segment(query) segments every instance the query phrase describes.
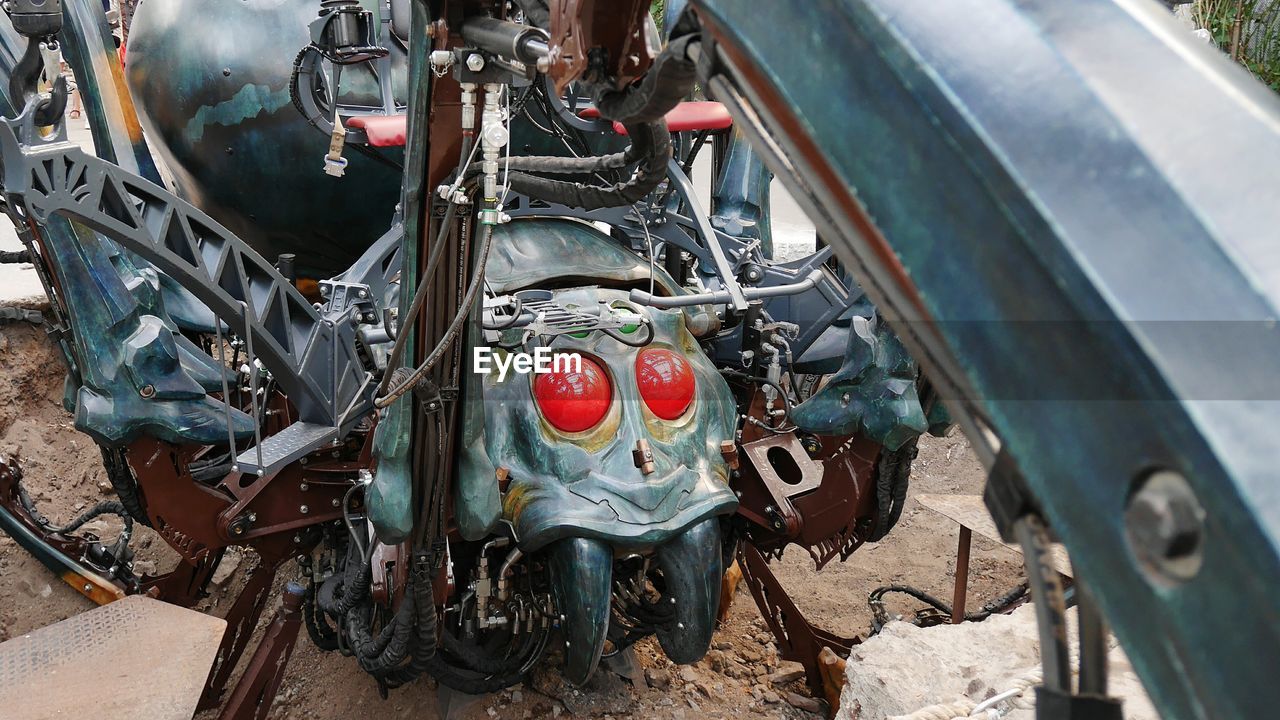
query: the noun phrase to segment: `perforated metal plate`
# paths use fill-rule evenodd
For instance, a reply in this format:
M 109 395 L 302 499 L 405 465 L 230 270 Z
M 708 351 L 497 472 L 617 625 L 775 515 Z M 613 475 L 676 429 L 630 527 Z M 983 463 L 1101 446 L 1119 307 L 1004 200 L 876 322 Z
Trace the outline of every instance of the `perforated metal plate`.
M 38 720 L 89 717 L 99 720 L 188 720 L 193 714 L 226 625 L 224 620 L 141 596 L 131 596 L 0 644 L 0 717 Z

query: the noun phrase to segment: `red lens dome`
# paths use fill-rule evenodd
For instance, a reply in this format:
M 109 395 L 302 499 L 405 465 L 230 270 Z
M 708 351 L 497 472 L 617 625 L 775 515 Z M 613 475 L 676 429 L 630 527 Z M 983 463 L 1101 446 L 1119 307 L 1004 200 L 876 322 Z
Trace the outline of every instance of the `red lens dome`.
M 598 363 L 582 355 L 580 371 L 574 372 L 550 372 L 536 374 L 533 384 L 534 397 L 543 415 L 551 425 L 563 432 L 582 432 L 595 426 L 606 416 L 611 400 L 611 384 L 605 371 Z
M 665 420 L 675 420 L 684 414 L 693 400 L 695 391 L 695 381 L 692 367 L 683 356 L 671 350 L 662 348 L 652 348 L 641 350 L 636 359 L 636 371 L 638 390 L 649 409 L 658 417 Z

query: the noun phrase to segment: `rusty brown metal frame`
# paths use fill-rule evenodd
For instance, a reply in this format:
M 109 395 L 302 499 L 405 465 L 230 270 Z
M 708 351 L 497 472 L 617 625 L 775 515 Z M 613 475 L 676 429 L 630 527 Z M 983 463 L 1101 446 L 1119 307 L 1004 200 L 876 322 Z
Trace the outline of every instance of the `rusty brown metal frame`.
M 820 697 L 824 695 L 821 655 L 823 648 L 829 648 L 843 659 L 849 656 L 853 646 L 861 642 L 860 637 L 845 638 L 816 627 L 809 622 L 771 571 L 764 555 L 750 542 L 742 542 L 738 549 L 738 561 L 744 577 L 763 618 L 777 640 L 782 659 L 800 662 L 806 670 L 806 681 L 815 694 Z
M 370 429 L 355 461 L 342 459 L 357 449 L 349 446 L 310 456 L 270 476 L 258 477 L 232 473 L 215 486 L 208 486 L 192 479 L 186 468 L 202 449 L 180 447 L 145 437 L 130 445 L 127 456 L 155 529 L 183 558 L 176 571 L 144 583 L 146 588 L 161 599 L 190 606 L 204 596 L 207 582 L 226 548 L 235 544 L 252 548 L 261 559 L 225 617 L 228 625 L 199 705 L 202 710 L 216 707 L 261 618 L 273 582 L 280 567 L 291 558 L 311 552 L 318 539 L 306 529 L 342 519 L 344 494 L 353 484 L 356 471 L 368 464 Z M 286 660 L 297 628 L 291 633 L 269 635 L 271 646 L 255 653 L 255 660 L 264 652 Z M 259 688 L 269 680 L 259 676 L 271 664 L 251 661 L 237 687 Z M 238 715 L 222 715 L 238 719 L 258 716 L 261 704 L 237 695 Z M 352 510 L 359 510 L 358 500 L 353 500 Z
M 618 88 L 626 86 L 646 71 L 654 58 L 644 36 L 646 19 L 651 3 L 647 0 L 612 0 L 608 2 L 593 0 L 551 0 L 549 7 L 551 20 L 547 76 L 551 78 L 558 93 L 563 93 L 566 87 L 588 71 L 592 51 L 602 52 L 605 74 L 616 79 Z
M 220 720 L 265 720 L 284 676 L 286 667 L 295 645 L 301 621 L 301 609 L 304 593 L 303 587 L 291 582 L 285 589 L 282 604 L 255 651 L 239 681 L 219 715 Z

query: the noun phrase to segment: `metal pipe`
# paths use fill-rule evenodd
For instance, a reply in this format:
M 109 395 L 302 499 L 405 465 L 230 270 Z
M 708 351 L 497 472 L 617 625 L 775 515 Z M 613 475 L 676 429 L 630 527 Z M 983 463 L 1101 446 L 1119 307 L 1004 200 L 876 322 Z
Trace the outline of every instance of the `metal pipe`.
M 955 574 L 952 613 L 952 624 L 958 624 L 964 621 L 966 613 L 967 589 L 971 544 L 971 529 L 961 524 L 959 533 Z
M 514 564 L 522 558 L 523 554 L 519 548 L 513 548 L 501 566 L 497 575 L 498 589 L 499 599 L 505 601 L 509 595 L 509 591 L 506 580 Z
M 1044 686 L 1051 691 L 1069 695 L 1071 691 L 1071 672 L 1066 634 L 1065 603 L 1060 580 L 1048 557 L 1051 546 L 1044 523 L 1037 515 L 1026 515 L 1015 522 L 1014 533 L 1023 551 L 1025 567 L 1033 599 L 1039 634 Z
M 1079 652 L 1079 694 L 1103 697 L 1107 696 L 1108 680 L 1108 631 L 1105 619 L 1087 587 L 1077 579 L 1076 589 L 1077 593 Z
M 632 289 L 629 296 L 630 301 L 642 305 L 664 309 L 679 308 L 707 304 L 722 304 L 731 302 L 731 294 L 727 291 L 708 292 L 667 297 L 658 297 L 644 291 Z M 742 295 L 748 301 L 802 293 L 816 286 L 823 276 L 822 271 L 815 269 L 805 279 L 795 283 L 766 287 L 742 288 Z

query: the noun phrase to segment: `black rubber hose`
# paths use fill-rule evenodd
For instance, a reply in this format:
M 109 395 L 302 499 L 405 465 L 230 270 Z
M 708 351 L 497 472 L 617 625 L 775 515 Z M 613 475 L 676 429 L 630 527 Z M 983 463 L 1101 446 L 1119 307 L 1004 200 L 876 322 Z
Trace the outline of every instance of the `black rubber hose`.
M 545 0 L 515 0 L 516 4 L 525 14 L 525 18 L 529 24 L 544 30 L 549 30 L 550 24 L 550 15 L 548 7 Z
M 689 55 L 690 47 L 701 42 L 698 35 L 687 35 L 671 42 L 656 59 L 638 85 L 631 85 L 619 90 L 608 84 L 601 84 L 593 87 L 593 102 L 602 117 L 622 123 L 630 128 L 630 124 L 659 122 L 693 90 L 697 77 L 696 63 Z
M 440 683 L 451 688 L 470 694 L 488 694 L 513 685 L 523 679 L 530 665 L 541 656 L 550 633 L 544 630 L 536 633 L 530 632 L 520 650 L 512 659 L 517 661 L 508 664 L 506 671 L 490 674 L 481 673 L 465 669 L 450 663 L 441 652 L 428 661 L 428 672 Z
M 535 199 L 588 210 L 631 205 L 642 199 L 658 187 L 666 177 L 667 163 L 671 156 L 671 138 L 663 119 L 657 122 L 624 124 L 633 143 L 625 154 L 635 157 L 639 163 L 631 179 L 624 183 L 608 187 L 548 179 L 514 171 L 508 174 L 511 190 Z
M 363 659 L 372 659 L 384 653 L 395 635 L 398 628 L 405 626 L 412 627 L 413 609 L 412 598 L 406 598 L 389 623 L 386 624 L 376 636 L 372 632 L 370 619 L 371 605 L 366 605 L 352 609 L 347 616 L 347 627 L 350 647 L 357 657 Z
M 671 140 L 664 116 L 686 97 L 693 88 L 697 78 L 696 64 L 689 56 L 690 47 L 699 41 L 698 35 L 688 35 L 672 41 L 660 55 L 639 84 L 619 90 L 605 83 L 593 88 L 593 101 L 602 118 L 622 123 L 633 143 L 625 153 L 593 158 L 525 158 L 513 164 L 509 177 L 510 188 L 522 194 L 540 200 L 590 210 L 634 204 L 657 188 L 666 177 L 667 163 L 671 155 Z M 524 167 L 533 172 L 577 173 L 619 169 L 634 162 L 639 163 L 635 173 L 627 182 L 607 188 L 579 183 L 552 180 L 514 171 Z
M 408 377 L 403 379 L 396 385 L 387 389 L 375 402 L 375 407 L 380 409 L 386 407 L 407 392 L 429 372 L 451 346 L 473 308 L 476 293 L 484 283 L 484 272 L 493 238 L 493 225 L 481 223 L 481 238 L 476 251 L 477 256 L 469 285 L 460 304 L 456 315 L 440 340 L 427 357 Z
M 884 596 L 891 593 L 906 594 L 929 605 L 948 616 L 954 617 L 953 608 L 944 601 L 920 589 L 905 585 L 890 585 L 875 589 L 868 595 L 868 602 L 872 609 L 873 619 L 871 634 L 877 634 L 889 619 L 883 601 Z M 993 614 L 1001 612 L 1025 596 L 1028 591 L 1028 583 L 1024 582 L 997 598 L 984 604 L 977 612 L 965 612 L 964 621 L 976 622 L 983 620 Z
M 363 602 L 368 595 L 371 577 L 371 562 L 349 550 L 342 580 L 341 596 L 336 598 L 336 591 L 325 592 L 325 587 L 317 597 L 322 609 L 335 619 L 345 618 L 350 610 Z M 328 581 L 324 585 L 331 585 Z
M 457 205 L 450 201 L 448 204 L 425 268 L 404 318 L 400 319 L 396 342 L 389 357 L 386 367 L 393 370 L 399 368 L 407 342 L 407 337 L 426 298 L 429 289 L 436 274 L 456 212 Z M 391 385 L 390 380 L 392 373 L 386 373 L 378 391 L 383 392 Z
M 385 687 L 392 688 L 399 687 L 418 678 L 429 669 L 430 661 L 437 656 L 437 615 L 432 586 L 431 571 L 432 563 L 417 563 L 413 587 L 416 613 L 415 622 L 416 628 L 415 643 L 409 664 L 392 669 L 379 678 Z
M 25 249 L 17 251 L 0 251 L 0 264 L 31 263 L 32 259 L 29 252 Z
M 321 650 L 328 652 L 338 649 L 338 639 L 336 634 L 325 618 L 322 611 L 317 613 L 316 590 L 315 584 L 311 582 L 303 601 L 303 616 L 308 634 L 315 646 Z
M 774 389 L 783 402 L 786 414 L 789 418 L 793 408 L 791 399 L 789 395 L 780 384 L 766 378 L 757 376 L 744 372 L 729 368 L 723 368 L 718 371 L 723 375 L 748 382 L 766 385 Z
M 109 500 L 99 502 L 63 527 L 49 528 L 50 533 L 61 534 L 70 533 L 96 518 L 103 515 L 115 515 L 121 517 L 126 532 L 131 534 L 134 523 L 133 518 L 129 516 L 121 503 L 117 501 Z
M 373 675 L 383 674 L 393 669 L 408 657 L 413 648 L 414 635 L 415 599 L 411 593 L 407 593 L 392 621 L 375 640 L 370 637 L 367 612 L 367 608 L 354 608 L 348 614 L 348 636 L 361 668 Z
M 497 674 L 509 669 L 502 659 L 492 657 L 486 654 L 480 649 L 465 643 L 447 630 L 443 630 L 440 634 L 440 642 L 444 650 L 459 661 L 462 666 L 469 670 L 486 674 Z
M 633 153 L 633 146 L 629 146 L 625 151 L 601 156 L 578 157 L 542 156 L 524 156 L 505 159 L 500 162 L 500 169 L 514 172 L 519 171 L 552 174 L 584 174 L 620 170 L 635 162 L 640 158 Z M 466 173 L 469 180 L 480 176 L 483 172 L 483 167 L 474 167 Z
M 142 524 L 149 527 L 151 523 L 145 509 L 145 505 L 139 491 L 137 481 L 127 463 L 125 450 L 121 448 L 108 448 L 100 446 L 105 470 L 109 481 L 121 504 L 131 518 Z

